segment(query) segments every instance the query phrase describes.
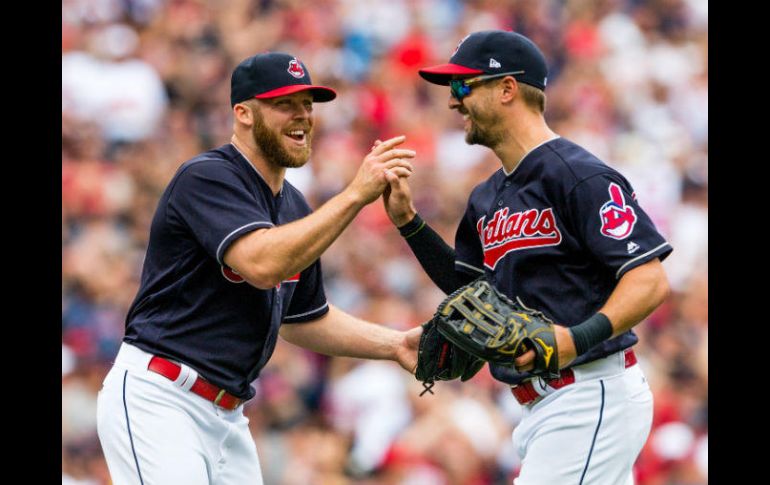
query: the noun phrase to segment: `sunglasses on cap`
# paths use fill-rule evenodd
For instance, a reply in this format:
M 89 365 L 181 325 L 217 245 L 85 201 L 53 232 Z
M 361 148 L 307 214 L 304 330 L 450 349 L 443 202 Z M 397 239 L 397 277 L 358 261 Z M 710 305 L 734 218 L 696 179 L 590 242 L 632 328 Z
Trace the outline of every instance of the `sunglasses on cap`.
M 449 85 L 450 85 L 451 95 L 459 101 L 471 93 L 471 86 L 474 84 L 485 81 L 510 75 L 515 75 L 522 74 L 526 71 L 520 70 L 521 71 L 507 72 L 488 75 L 484 75 L 466 79 L 458 79 L 450 80 Z

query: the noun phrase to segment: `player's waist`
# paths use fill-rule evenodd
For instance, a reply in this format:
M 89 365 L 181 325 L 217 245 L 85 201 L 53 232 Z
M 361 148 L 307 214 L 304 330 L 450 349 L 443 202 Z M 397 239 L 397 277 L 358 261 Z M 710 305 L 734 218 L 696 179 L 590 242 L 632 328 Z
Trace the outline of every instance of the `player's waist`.
M 623 373 L 625 369 L 636 364 L 637 358 L 632 348 L 615 353 L 603 358 L 594 360 L 590 362 L 561 370 L 559 378 L 546 380 L 538 378 L 530 379 L 512 387 L 511 390 L 514 396 L 521 405 L 530 404 L 541 398 L 546 396 L 563 387 L 579 382 L 611 377 Z
M 153 372 L 167 378 L 183 390 L 191 392 L 225 409 L 232 410 L 239 406 L 244 401 L 209 382 L 202 377 L 193 369 L 185 364 L 156 356 L 133 345 L 123 342 L 116 358 L 115 364 L 135 373 L 148 372 Z

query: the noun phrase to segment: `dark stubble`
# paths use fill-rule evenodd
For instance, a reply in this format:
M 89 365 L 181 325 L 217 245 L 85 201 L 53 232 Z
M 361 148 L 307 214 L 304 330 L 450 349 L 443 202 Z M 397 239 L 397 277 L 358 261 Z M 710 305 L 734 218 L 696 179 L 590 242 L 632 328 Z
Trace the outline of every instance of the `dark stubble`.
M 488 147 L 493 149 L 501 143 L 504 138 L 504 134 L 500 128 L 502 120 L 500 116 L 489 111 L 485 111 L 469 108 L 467 110 L 470 116 L 470 128 L 465 139 L 469 145 L 477 144 Z
M 304 166 L 310 158 L 311 152 L 312 135 L 309 124 L 300 124 L 290 129 L 304 129 L 307 143 L 301 150 L 289 151 L 283 145 L 281 139 L 281 134 L 271 129 L 266 125 L 262 116 L 258 109 L 251 108 L 255 122 L 252 131 L 255 142 L 268 162 L 279 167 L 292 168 L 296 168 Z
M 465 142 L 470 145 L 482 145 L 486 147 L 493 148 L 503 142 L 504 133 L 499 129 L 501 120 L 499 116 L 488 113 L 482 113 L 473 109 L 468 110 L 471 120 L 471 128 L 465 136 Z

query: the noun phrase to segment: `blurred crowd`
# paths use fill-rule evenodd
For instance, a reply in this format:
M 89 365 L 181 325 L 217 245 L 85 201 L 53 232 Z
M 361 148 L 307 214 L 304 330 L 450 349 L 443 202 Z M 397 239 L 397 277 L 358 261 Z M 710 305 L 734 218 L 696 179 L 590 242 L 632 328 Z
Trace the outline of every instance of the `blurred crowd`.
M 641 340 L 635 349 L 655 395 L 654 425 L 649 439 L 635 466 L 637 485 L 700 485 L 708 483 L 708 239 L 708 1 L 704 0 L 97 0 L 62 0 L 62 484 L 107 485 L 110 481 L 95 431 L 95 397 L 123 336 L 125 314 L 137 290 L 151 219 L 161 193 L 179 165 L 199 152 L 229 142 L 232 122 L 229 100 L 230 72 L 240 60 L 268 49 L 296 54 L 308 67 L 314 82 L 336 88 L 338 99 L 315 107 L 316 128 L 310 164 L 287 174 L 315 208 L 346 186 L 374 140 L 402 134 L 418 155 L 410 182 L 420 214 L 450 243 L 471 189 L 500 167 L 489 149 L 465 144 L 461 117 L 447 109 L 448 89 L 426 83 L 417 74 L 418 67 L 446 62 L 460 39 L 475 30 L 512 29 L 534 39 L 549 60 L 546 118 L 555 132 L 582 145 L 628 177 L 642 205 L 675 249 L 665 265 L 674 291 L 668 301 L 635 329 Z M 418 396 L 422 386 L 395 364 L 324 357 L 280 341 L 273 357 L 255 384 L 258 394 L 246 407 L 267 485 L 509 485 L 521 466 L 509 439 L 522 411 L 505 385 L 492 379 L 487 368 L 468 383 L 438 383 L 434 395 Z M 322 258 L 328 299 L 355 315 L 396 328 L 410 328 L 428 319 L 444 296 L 425 275 L 377 201 L 362 212 Z

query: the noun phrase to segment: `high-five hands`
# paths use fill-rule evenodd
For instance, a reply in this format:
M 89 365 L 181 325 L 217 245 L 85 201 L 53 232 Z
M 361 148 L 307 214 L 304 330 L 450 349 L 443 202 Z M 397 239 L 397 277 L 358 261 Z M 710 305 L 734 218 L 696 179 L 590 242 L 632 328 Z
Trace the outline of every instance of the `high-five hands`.
M 415 158 L 416 152 L 412 150 L 395 148 L 404 142 L 406 137 L 402 135 L 381 142 L 377 141 L 363 161 L 355 177 L 347 189 L 359 200 L 365 204 L 373 202 L 389 187 L 389 182 L 392 177 L 399 178 L 409 177 L 413 171 L 413 167 L 409 160 Z

